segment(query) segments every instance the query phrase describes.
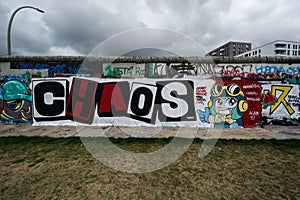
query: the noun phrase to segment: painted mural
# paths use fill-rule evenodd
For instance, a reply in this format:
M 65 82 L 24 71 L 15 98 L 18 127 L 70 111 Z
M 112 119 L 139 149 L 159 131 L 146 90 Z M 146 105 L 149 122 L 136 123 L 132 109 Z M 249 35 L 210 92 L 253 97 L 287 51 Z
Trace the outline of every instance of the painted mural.
M 261 119 L 272 121 L 265 124 L 290 124 L 299 126 L 300 104 L 299 96 L 300 78 L 300 64 L 236 63 L 229 64 L 193 63 L 101 63 L 98 72 L 78 62 L 51 62 L 47 63 L 19 62 L 2 62 L 0 66 L 0 118 L 1 122 L 18 123 L 57 124 L 70 124 L 79 123 L 83 125 L 92 125 L 145 126 L 169 126 L 224 127 L 230 128 L 239 127 L 254 127 Z M 84 74 L 88 76 L 98 78 L 84 78 L 79 74 Z M 275 123 L 276 119 L 284 123 Z
M 264 81 L 266 82 L 261 82 L 262 86 L 262 97 L 263 111 L 263 115 L 269 117 L 276 116 L 276 118 L 299 118 L 300 114 L 300 112 L 299 114 L 300 106 L 299 89 L 300 85 L 284 84 L 280 84 L 282 83 L 274 81 L 268 82 Z
M 57 125 L 74 124 L 73 121 L 81 125 L 124 126 L 182 126 L 228 128 L 247 127 L 254 127 L 257 121 L 261 116 L 262 105 L 260 100 L 261 90 L 261 85 L 257 82 L 245 80 L 224 81 L 220 80 L 196 78 L 195 77 L 178 79 L 104 79 L 72 77 L 65 79 L 33 79 L 33 89 L 34 123 L 38 124 Z
M 145 77 L 145 64 L 141 64 L 129 63 L 130 64 L 124 63 L 109 63 L 107 64 L 103 64 L 103 76 L 106 77 L 126 77 L 124 78 L 133 77 L 137 78 L 140 77 Z
M 23 122 L 32 122 L 32 100 L 31 91 L 26 80 L 16 76 L 5 76 L 1 77 L 0 84 L 0 120 L 3 122 L 16 122 L 14 123 Z
M 236 63 L 232 64 L 223 64 L 201 63 L 194 64 L 192 63 L 181 64 L 179 63 L 151 63 L 150 66 L 151 71 L 150 76 L 155 77 L 172 77 L 181 74 L 192 75 L 196 76 L 205 75 L 209 75 L 217 77 L 229 78 L 233 78 L 237 77 L 249 79 L 253 80 L 278 79 L 285 79 L 288 83 L 295 84 L 300 84 L 300 64 L 263 64 L 265 63 L 259 64 L 252 63 L 246 64 L 240 64 Z
M 39 71 L 47 71 L 47 77 L 54 77 L 58 74 L 70 74 L 74 75 L 79 73 L 88 73 L 90 69 L 89 69 L 83 65 L 82 64 L 81 62 L 44 62 L 45 63 L 37 62 L 13 62 L 9 65 L 11 69 L 24 70 L 30 70 L 28 69 Z
M 199 116 L 201 122 L 214 124 L 214 127 L 219 128 L 253 127 L 261 116 L 261 109 L 260 92 L 261 88 L 259 83 L 250 81 L 244 81 L 226 81 L 222 82 L 218 81 L 211 87 L 210 92 L 210 97 L 207 104 L 207 107 L 203 110 L 198 109 L 197 112 Z

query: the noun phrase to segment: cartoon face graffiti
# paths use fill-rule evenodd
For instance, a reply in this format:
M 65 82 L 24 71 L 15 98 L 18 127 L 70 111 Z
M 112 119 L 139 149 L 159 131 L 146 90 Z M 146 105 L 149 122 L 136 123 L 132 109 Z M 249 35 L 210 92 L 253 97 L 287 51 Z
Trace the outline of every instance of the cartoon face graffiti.
M 222 128 L 223 127 L 243 127 L 242 116 L 248 109 L 248 104 L 244 97 L 244 94 L 241 89 L 237 84 L 233 83 L 225 86 L 218 84 L 213 85 L 211 92 L 211 97 L 208 103 L 208 107 L 205 108 L 205 111 L 197 110 L 199 117 L 201 122 L 208 123 L 212 123 L 216 127 Z
M 24 122 L 30 122 L 32 119 L 32 111 L 31 106 L 32 98 L 27 88 L 23 83 L 18 80 L 9 80 L 3 84 L 0 88 L 0 119 L 3 121 Z

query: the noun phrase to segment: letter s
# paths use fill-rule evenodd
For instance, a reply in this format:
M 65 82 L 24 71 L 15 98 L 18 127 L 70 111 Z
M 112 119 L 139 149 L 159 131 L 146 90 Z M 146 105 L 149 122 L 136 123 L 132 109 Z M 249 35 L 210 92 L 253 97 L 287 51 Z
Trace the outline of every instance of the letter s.
M 161 105 L 163 114 L 169 117 L 176 118 L 184 116 L 188 111 L 188 104 L 185 100 L 175 97 L 175 95 L 171 93 L 177 92 L 177 95 L 186 95 L 188 94 L 186 86 L 183 84 L 178 82 L 174 82 L 166 85 L 162 89 L 161 94 L 162 98 L 166 100 L 174 103 L 178 105 L 176 106 L 178 107 L 174 108 L 171 105 L 171 103 L 162 103 Z

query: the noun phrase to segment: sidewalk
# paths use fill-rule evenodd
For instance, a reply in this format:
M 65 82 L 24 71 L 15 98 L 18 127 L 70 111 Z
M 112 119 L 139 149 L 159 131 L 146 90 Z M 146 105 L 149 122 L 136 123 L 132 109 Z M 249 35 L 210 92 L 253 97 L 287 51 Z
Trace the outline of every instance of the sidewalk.
M 133 128 L 111 127 L 85 127 L 63 126 L 32 126 L 32 124 L 0 124 L 0 137 L 11 136 L 36 136 L 59 137 L 78 137 L 87 136 L 96 137 L 100 136 L 118 138 L 126 138 L 130 137 L 143 138 L 165 138 L 174 136 L 188 138 L 193 138 L 210 139 L 214 138 L 227 139 L 300 139 L 300 127 L 269 126 L 262 128 L 251 128 L 247 129 L 239 128 L 216 129 L 212 128 L 179 128 L 141 127 Z

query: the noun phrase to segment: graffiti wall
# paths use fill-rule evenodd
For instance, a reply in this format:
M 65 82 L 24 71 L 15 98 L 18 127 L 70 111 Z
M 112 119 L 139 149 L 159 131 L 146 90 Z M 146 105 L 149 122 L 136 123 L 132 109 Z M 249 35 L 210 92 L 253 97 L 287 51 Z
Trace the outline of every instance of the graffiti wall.
M 31 79 L 34 78 L 39 78 L 48 77 L 48 71 L 46 70 L 28 69 L 11 69 L 10 66 L 11 66 L 9 62 L 5 62 L 7 63 L 0 63 L 0 77 L 7 76 L 19 76 L 19 77 L 27 79 L 27 82 L 31 82 Z
M 127 77 L 125 78 L 132 77 L 145 77 L 145 64 L 125 63 L 113 63 L 109 64 L 103 64 L 103 76 L 106 77 Z
M 283 63 L 279 64 L 267 63 L 225 63 L 227 64 L 220 63 L 216 64 L 212 62 L 208 63 L 150 63 L 94 63 L 90 65 L 87 63 L 76 61 L 72 62 L 22 62 L 0 63 L 0 65 L 10 65 L 4 69 L 31 70 L 41 71 L 45 76 L 45 70 L 47 73 L 47 77 L 54 77 L 62 74 L 75 75 L 79 73 L 84 74 L 89 74 L 92 76 L 97 74 L 97 77 L 124 77 L 128 78 L 151 77 L 159 78 L 166 77 L 172 78 L 173 77 L 178 77 L 179 74 L 192 75 L 198 76 L 201 75 L 209 75 L 217 77 L 224 77 L 231 78 L 235 77 L 248 78 L 253 80 L 274 79 L 286 79 L 288 83 L 299 84 L 300 72 L 300 64 L 291 64 Z
M 280 83 L 282 82 L 271 81 L 273 82 L 261 82 L 262 86 L 262 95 L 263 115 L 269 117 L 276 116 L 276 118 L 284 118 L 282 117 L 291 118 L 297 118 L 300 116 L 299 109 L 300 111 L 299 89 L 300 85 L 282 84 Z
M 47 72 L 47 77 L 54 77 L 57 75 L 65 74 L 69 74 L 73 75 L 78 74 L 79 70 L 83 73 L 86 72 L 87 74 L 90 70 L 86 67 L 82 65 L 82 62 L 11 62 L 11 69 L 22 70 L 33 70 Z
M 16 76 L 2 76 L 0 79 L 0 120 L 3 122 L 32 122 L 32 101 L 31 90 L 26 79 Z
M 223 127 L 227 128 L 240 127 L 254 127 L 257 121 L 261 116 L 261 110 L 262 110 L 260 98 L 261 87 L 259 82 L 247 81 L 246 80 L 240 81 L 222 81 L 218 80 L 220 81 L 215 81 L 211 87 L 206 87 L 204 84 L 196 87 L 196 97 L 197 99 L 196 104 L 203 105 L 199 107 L 206 106 L 203 108 L 197 109 L 200 121 L 206 123 L 212 123 L 216 127 L 222 128 Z
M 257 121 L 261 116 L 262 105 L 260 100 L 261 90 L 261 86 L 259 82 L 255 82 L 248 80 L 242 80 L 226 81 L 210 79 L 205 79 L 198 77 L 171 79 L 104 79 L 71 77 L 66 79 L 60 78 L 34 79 L 32 84 L 33 98 L 33 113 L 34 123 L 39 124 L 55 125 L 78 124 L 82 125 L 123 126 L 182 126 L 227 128 L 248 127 L 254 127 Z
M 278 79 L 285 78 L 291 83 L 299 83 L 300 71 L 300 64 L 264 64 L 266 63 L 258 64 L 249 63 L 245 64 L 223 64 L 201 63 L 194 64 L 186 63 L 188 64 L 174 63 L 153 63 L 149 66 L 152 71 L 151 75 L 154 77 L 158 77 L 173 76 L 180 73 L 184 74 L 193 75 L 210 75 L 220 77 L 237 77 L 253 79 Z
M 299 126 L 300 104 L 299 96 L 300 78 L 300 64 L 294 63 L 248 63 L 224 63 L 220 62 L 217 64 L 201 62 L 194 63 L 150 62 L 122 62 L 118 63 L 100 62 L 92 67 L 78 60 L 54 61 L 19 61 L 10 61 L 0 62 L 0 121 L 12 123 L 27 122 L 54 124 L 71 124 L 78 123 L 82 124 L 142 126 L 184 126 L 207 127 L 254 127 L 261 118 L 281 120 L 294 119 Z M 87 79 L 81 76 L 86 75 Z

